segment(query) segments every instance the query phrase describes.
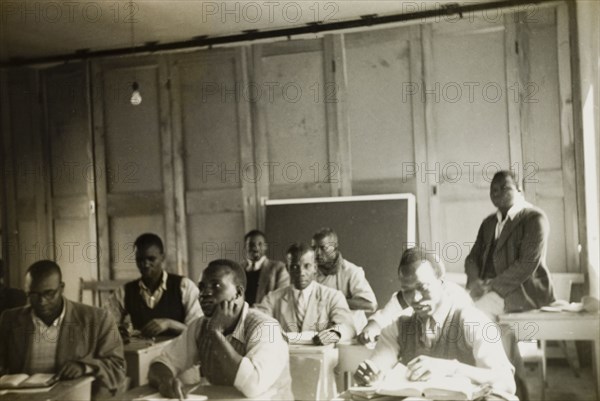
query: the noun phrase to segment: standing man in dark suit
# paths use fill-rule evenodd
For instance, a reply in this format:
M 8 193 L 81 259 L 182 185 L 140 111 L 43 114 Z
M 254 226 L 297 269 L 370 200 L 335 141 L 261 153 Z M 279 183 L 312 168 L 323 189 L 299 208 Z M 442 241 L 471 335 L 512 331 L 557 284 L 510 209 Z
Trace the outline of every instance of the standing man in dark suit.
M 247 283 L 247 288 L 245 294 L 245 300 L 251 306 L 262 301 L 265 295 L 274 290 L 289 286 L 290 282 L 290 278 L 285 266 L 284 262 L 269 259 L 266 255 L 268 247 L 265 234 L 261 231 L 257 230 L 252 230 L 245 235 L 245 245 L 246 259 L 240 264 L 246 273 Z
M 476 306 L 495 321 L 499 315 L 505 312 L 524 311 L 541 307 L 554 301 L 553 289 L 546 261 L 546 256 L 549 227 L 548 219 L 542 210 L 526 202 L 513 172 L 504 170 L 496 173 L 491 182 L 490 197 L 497 211 L 486 218 L 481 225 L 474 245 L 465 262 L 465 270 L 468 277 L 467 285 Z M 527 399 L 527 390 L 522 379 L 523 364 L 515 337 L 509 327 L 502 327 L 502 341 L 506 352 L 516 369 L 517 394 L 522 401 Z
M 546 256 L 549 227 L 548 219 L 543 211 L 525 201 L 514 174 L 510 171 L 500 171 L 494 175 L 491 185 L 490 197 L 497 211 L 486 218 L 481 225 L 474 245 L 465 262 L 465 270 L 468 277 L 467 287 L 479 308 L 493 317 L 505 312 L 522 311 L 538 308 L 554 301 L 553 289 L 546 261 Z

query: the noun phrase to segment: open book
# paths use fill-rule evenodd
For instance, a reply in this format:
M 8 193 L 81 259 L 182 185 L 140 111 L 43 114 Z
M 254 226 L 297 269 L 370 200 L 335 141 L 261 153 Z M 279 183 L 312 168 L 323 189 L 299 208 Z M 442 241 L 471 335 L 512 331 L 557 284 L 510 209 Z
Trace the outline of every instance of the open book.
M 483 396 L 489 393 L 490 387 L 486 385 L 475 385 L 466 377 L 459 376 L 447 377 L 436 377 L 426 381 L 409 381 L 407 378 L 407 369 L 405 365 L 398 363 L 377 386 L 376 393 L 380 395 L 411 397 L 421 397 L 433 400 L 473 400 Z
M 51 387 L 58 379 L 54 374 L 37 373 L 32 375 L 22 374 L 13 374 L 5 375 L 0 377 L 0 389 L 12 389 L 35 388 Z

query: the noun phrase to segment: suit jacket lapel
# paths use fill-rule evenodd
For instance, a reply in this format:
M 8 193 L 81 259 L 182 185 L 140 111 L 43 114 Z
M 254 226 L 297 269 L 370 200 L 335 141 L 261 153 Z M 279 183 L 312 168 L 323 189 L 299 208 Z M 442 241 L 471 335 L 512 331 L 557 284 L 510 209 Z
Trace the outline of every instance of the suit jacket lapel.
M 302 331 L 315 330 L 319 330 L 319 328 L 315 326 L 318 325 L 318 313 L 320 304 L 321 296 L 321 292 L 319 287 L 315 281 L 313 290 L 309 300 L 308 301 L 305 315 L 304 320 L 302 326 Z
M 256 299 L 259 301 L 265 296 L 268 290 L 269 286 L 270 274 L 269 275 L 270 266 L 270 262 L 268 258 L 266 258 L 262 265 L 260 269 L 259 281 L 258 283 Z
M 82 323 L 77 320 L 73 312 L 73 305 L 69 301 L 65 299 L 65 314 L 61 326 L 57 345 L 56 358 L 57 368 L 61 368 L 64 363 L 69 359 L 72 359 L 78 345 L 78 343 L 75 339 L 85 340 L 86 337 L 83 331 Z
M 22 363 L 21 364 L 21 370 L 24 372 L 29 372 L 30 368 L 30 358 L 32 346 L 36 335 L 38 336 L 41 334 L 35 332 L 35 330 L 31 315 L 31 308 L 27 307 L 20 315 L 12 331 L 14 348 L 16 350 L 24 350 Z
M 297 322 L 295 305 L 293 301 L 294 299 L 292 292 L 292 287 L 290 286 L 284 293 L 279 304 L 279 312 L 280 317 L 275 316 L 276 319 L 280 321 L 283 331 L 290 331 L 290 327 L 298 327 Z
M 488 255 L 491 247 L 492 242 L 494 241 L 495 233 L 495 229 L 497 222 L 495 215 L 491 219 L 490 217 L 489 223 L 485 225 L 484 234 L 485 246 L 484 251 L 482 257 L 482 263 L 484 267 L 488 259 Z M 483 275 L 484 269 L 480 269 L 480 279 Z
M 504 245 L 514 229 L 518 226 L 518 224 L 524 215 L 524 210 L 522 210 L 513 219 L 509 219 L 506 223 L 497 241 L 496 250 L 501 248 Z

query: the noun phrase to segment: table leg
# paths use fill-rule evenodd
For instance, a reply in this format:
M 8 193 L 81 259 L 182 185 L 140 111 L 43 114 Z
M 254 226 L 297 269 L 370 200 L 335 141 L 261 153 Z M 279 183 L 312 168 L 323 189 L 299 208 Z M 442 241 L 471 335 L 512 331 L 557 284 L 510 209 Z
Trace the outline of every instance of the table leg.
M 600 341 L 597 337 L 593 342 L 594 352 L 593 371 L 595 379 L 596 379 L 596 386 L 597 396 L 600 401 Z

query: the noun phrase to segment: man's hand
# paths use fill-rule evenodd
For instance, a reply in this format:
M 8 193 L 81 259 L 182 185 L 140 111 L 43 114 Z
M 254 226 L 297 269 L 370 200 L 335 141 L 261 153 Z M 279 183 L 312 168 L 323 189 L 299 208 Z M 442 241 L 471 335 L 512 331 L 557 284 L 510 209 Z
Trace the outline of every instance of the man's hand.
M 490 287 L 484 280 L 478 279 L 477 280 L 472 282 L 470 286 L 470 294 L 474 301 L 482 297 L 485 293 L 489 292 L 490 288 Z
M 165 332 L 171 328 L 171 319 L 163 318 L 157 318 L 159 319 L 154 319 L 150 321 L 142 328 L 141 332 L 143 336 L 148 337 L 155 337 L 160 334 Z
M 360 386 L 370 386 L 382 378 L 382 372 L 373 362 L 369 360 L 365 360 L 359 364 L 357 371 L 354 374 L 354 378 Z
M 339 342 L 340 338 L 340 334 L 334 330 L 328 329 L 320 332 L 313 338 L 313 342 L 317 345 L 321 345 L 334 344 Z
M 423 356 L 419 356 L 411 360 L 407 365 L 407 379 L 414 381 L 424 381 L 429 379 L 433 376 L 451 376 L 455 374 L 459 365 L 459 361 Z
M 217 305 L 214 311 L 213 315 L 210 319 L 209 324 L 209 329 L 218 331 L 222 333 L 230 327 L 235 323 L 238 317 L 240 307 L 236 304 L 235 300 L 231 300 L 227 301 L 223 301 Z
M 381 332 L 381 329 L 378 324 L 374 321 L 370 320 L 361 333 L 357 337 L 358 341 L 363 345 L 376 342 Z
M 186 395 L 184 391 L 182 382 L 177 378 L 169 377 L 171 378 L 165 378 L 160 380 L 159 384 L 158 389 L 161 395 L 167 398 L 183 400 Z
M 82 362 L 74 361 L 67 361 L 60 370 L 57 375 L 58 378 L 63 379 L 69 380 L 79 378 L 85 374 L 85 366 Z

